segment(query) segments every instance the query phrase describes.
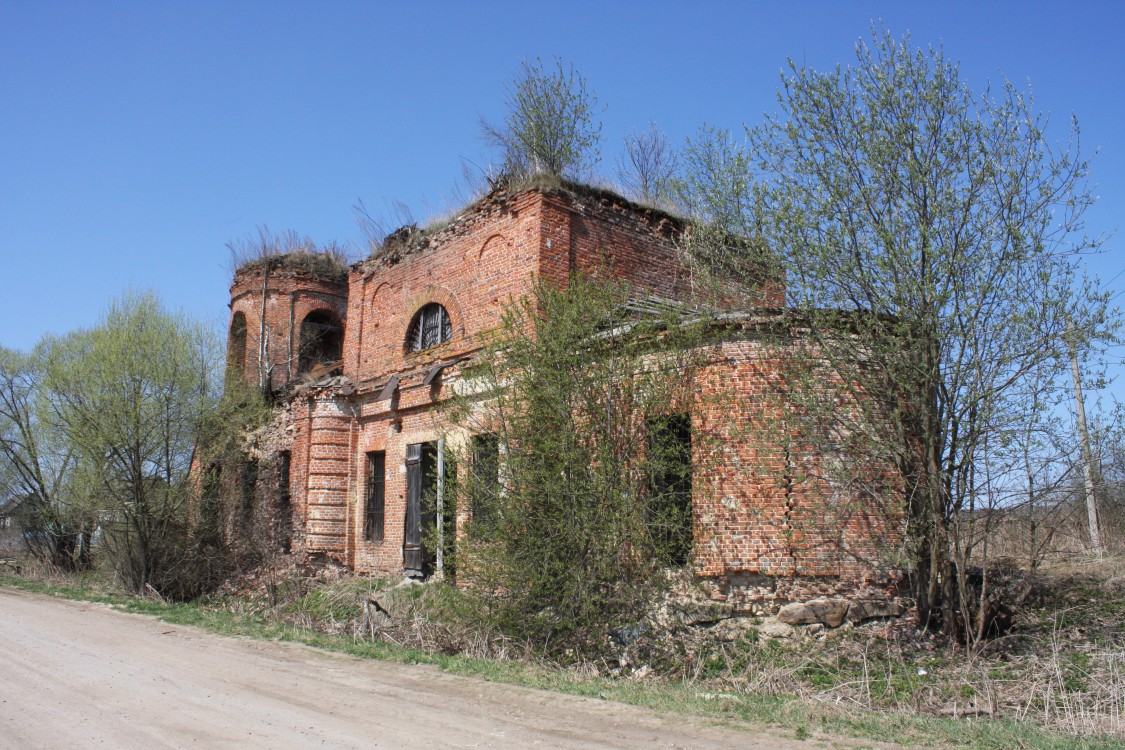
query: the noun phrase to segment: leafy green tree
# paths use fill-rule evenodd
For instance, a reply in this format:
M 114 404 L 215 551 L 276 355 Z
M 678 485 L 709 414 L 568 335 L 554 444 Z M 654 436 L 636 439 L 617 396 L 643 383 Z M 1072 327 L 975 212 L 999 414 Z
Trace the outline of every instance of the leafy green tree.
M 164 309 L 153 294 L 128 294 L 111 304 L 102 322 L 92 329 L 76 332 L 52 342 L 46 350 L 42 394 L 57 429 L 75 455 L 75 481 L 81 486 L 89 512 L 97 516 L 103 532 L 103 545 L 119 574 L 135 592 L 174 585 L 177 566 L 185 563 L 188 503 L 192 492 L 190 470 L 199 427 L 220 393 L 222 368 L 217 343 L 206 329 Z
M 757 178 L 747 204 L 741 184 L 718 188 L 707 217 L 734 224 L 759 235 L 782 260 L 794 317 L 807 332 L 808 355 L 826 364 L 865 409 L 838 410 L 818 382 L 807 384 L 807 408 L 848 440 L 866 439 L 866 449 L 894 463 L 906 486 L 914 588 L 923 623 L 961 630 L 968 610 L 961 572 L 970 560 L 957 529 L 984 493 L 984 462 L 1017 445 L 1019 430 L 1048 399 L 1028 398 L 1033 382 L 1057 385 L 1070 324 L 1080 345 L 1108 334 L 1115 323 L 1107 311 L 1106 297 L 1082 276 L 1080 253 L 1098 246 L 1083 230 L 1083 215 L 1094 201 L 1087 182 L 1089 165 L 1080 153 L 1076 123 L 1066 144 L 1054 145 L 1046 135 L 1047 120 L 1035 111 L 1031 96 L 1009 83 L 975 94 L 940 49 L 918 50 L 878 29 L 871 45 L 858 44 L 856 65 L 822 72 L 790 64 L 778 95 L 780 113 L 747 132 Z
M 68 443 L 60 436 L 44 413 L 41 392 L 45 345 L 30 353 L 0 348 L 0 497 L 20 500 L 20 515 L 29 551 L 38 558 L 65 569 L 81 568 L 89 564 L 89 550 L 93 521 L 80 507 L 74 496 L 74 455 Z
M 665 317 L 644 317 L 630 311 L 628 288 L 573 278 L 565 291 L 541 283 L 532 297 L 507 307 L 501 332 L 484 349 L 464 381 L 450 421 L 472 435 L 468 472 L 459 472 L 462 504 L 471 514 L 467 539 L 461 542 L 459 568 L 491 594 L 492 611 L 504 631 L 542 645 L 552 654 L 571 648 L 589 654 L 605 646 L 606 630 L 636 622 L 662 583 L 662 569 L 687 563 L 691 546 L 691 477 L 693 458 L 690 412 L 692 371 L 697 367 L 699 326 L 685 325 L 673 310 Z
M 588 89 L 586 80 L 572 64 L 564 64 L 561 58 L 555 57 L 553 66 L 547 65 L 540 59 L 520 61 L 521 74 L 506 87 L 507 114 L 501 126 L 481 121 L 482 133 L 486 141 L 498 149 L 503 159 L 503 169 L 510 177 L 523 178 L 539 174 L 576 179 L 585 178 L 598 162 L 601 125 L 596 119 L 600 111 L 596 94 Z

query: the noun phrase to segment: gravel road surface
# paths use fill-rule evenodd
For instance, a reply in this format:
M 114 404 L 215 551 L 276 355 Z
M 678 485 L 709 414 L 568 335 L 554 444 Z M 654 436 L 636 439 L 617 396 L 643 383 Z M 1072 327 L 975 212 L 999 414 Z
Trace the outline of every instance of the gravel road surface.
M 224 637 L 115 610 L 105 605 L 66 601 L 0 587 L 0 748 L 525 748 L 813 748 L 827 745 L 738 729 L 613 703 L 515 687 L 444 673 L 434 668 L 365 660 L 291 644 Z

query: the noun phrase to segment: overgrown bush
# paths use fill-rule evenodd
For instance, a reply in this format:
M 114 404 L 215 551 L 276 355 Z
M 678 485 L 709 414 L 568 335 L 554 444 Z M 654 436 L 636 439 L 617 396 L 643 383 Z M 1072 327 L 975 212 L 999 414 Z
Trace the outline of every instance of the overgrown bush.
M 698 364 L 703 322 L 688 324 L 672 305 L 664 317 L 641 317 L 629 311 L 630 288 L 573 278 L 564 291 L 542 282 L 531 298 L 507 306 L 501 329 L 468 372 L 450 417 L 454 425 L 475 435 L 459 463 L 473 468 L 457 480 L 458 503 L 469 520 L 467 538 L 459 543 L 458 574 L 489 593 L 491 619 L 508 635 L 536 643 L 544 652 L 590 654 L 605 647 L 608 630 L 636 621 L 662 584 L 662 569 L 688 563 L 691 541 L 692 405 L 691 374 Z

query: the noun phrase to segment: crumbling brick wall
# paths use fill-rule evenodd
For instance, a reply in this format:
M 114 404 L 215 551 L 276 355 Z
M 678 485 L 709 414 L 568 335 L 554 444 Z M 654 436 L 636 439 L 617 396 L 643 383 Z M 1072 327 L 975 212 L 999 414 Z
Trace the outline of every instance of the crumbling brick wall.
M 243 372 L 248 383 L 276 391 L 284 387 L 298 375 L 299 336 L 301 324 L 310 313 L 321 311 L 328 312 L 343 321 L 347 318 L 347 281 L 343 277 L 315 273 L 299 266 L 268 260 L 249 264 L 236 271 L 231 289 L 231 324 L 227 352 L 234 352 L 234 322 L 241 314 L 245 327 L 245 337 L 241 355 L 235 355 L 230 364 Z
M 346 282 L 287 268 L 250 267 L 237 272 L 232 290 L 232 314 L 246 317 L 246 375 L 252 383 L 263 319 L 269 334 L 268 358 L 274 390 L 294 379 L 296 330 L 307 313 L 327 309 L 344 321 L 342 376 L 296 387 L 288 396 L 294 551 L 326 555 L 361 572 L 402 573 L 406 501 L 406 447 L 446 436 L 439 408 L 487 333 L 500 327 L 505 305 L 530 293 L 539 277 L 562 285 L 575 273 L 628 282 L 640 294 L 692 301 L 697 290 L 681 249 L 683 222 L 661 212 L 644 209 L 605 192 L 564 187 L 493 193 L 440 226 L 396 231 L 377 255 L 352 267 Z M 793 406 L 787 400 L 784 349 L 764 346 L 753 330 L 731 324 L 708 351 L 709 363 L 696 374 L 697 399 L 691 410 L 696 481 L 693 488 L 694 572 L 717 583 L 716 597 L 735 586 L 760 598 L 831 592 L 883 579 L 885 547 L 896 543 L 901 516 L 823 475 L 819 450 L 785 427 Z M 428 303 L 442 304 L 451 320 L 451 339 L 421 351 L 411 351 L 406 338 L 413 316 Z M 368 453 L 385 452 L 383 539 L 369 541 L 364 535 Z M 779 279 L 762 279 L 743 297 L 764 308 L 781 308 L 785 297 Z M 877 479 L 881 466 L 868 467 Z
M 810 373 L 806 352 L 794 359 L 784 339 L 764 338 L 751 331 L 715 346 L 710 363 L 696 375 L 697 397 L 694 419 L 699 440 L 695 450 L 701 480 L 694 493 L 696 573 L 709 578 L 765 577 L 833 581 L 845 587 L 890 575 L 898 566 L 904 530 L 901 486 L 886 455 L 853 455 L 808 412 L 810 402 L 817 402 L 829 409 L 848 409 L 846 391 L 826 373 Z
M 459 356 L 476 350 L 478 336 L 499 326 L 504 304 L 529 293 L 536 270 L 540 204 L 536 193 L 493 196 L 444 226 L 391 240 L 379 256 L 357 265 L 350 276 L 348 326 L 345 336 L 345 375 L 356 384 L 374 383 L 391 375 L 425 367 L 433 361 Z M 413 315 L 430 301 L 444 305 L 451 319 L 453 335 L 451 341 L 415 354 L 406 349 L 406 334 Z

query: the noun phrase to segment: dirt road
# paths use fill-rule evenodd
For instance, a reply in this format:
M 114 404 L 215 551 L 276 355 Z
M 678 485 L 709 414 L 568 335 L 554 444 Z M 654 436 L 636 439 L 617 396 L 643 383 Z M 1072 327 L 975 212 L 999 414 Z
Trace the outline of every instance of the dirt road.
M 678 716 L 664 716 L 624 705 L 502 685 L 443 673 L 433 668 L 362 660 L 296 645 L 228 638 L 93 604 L 64 601 L 0 588 L 0 748 L 106 747 L 111 748 L 215 747 L 246 748 L 523 748 L 810 748 L 819 744 L 722 727 Z

